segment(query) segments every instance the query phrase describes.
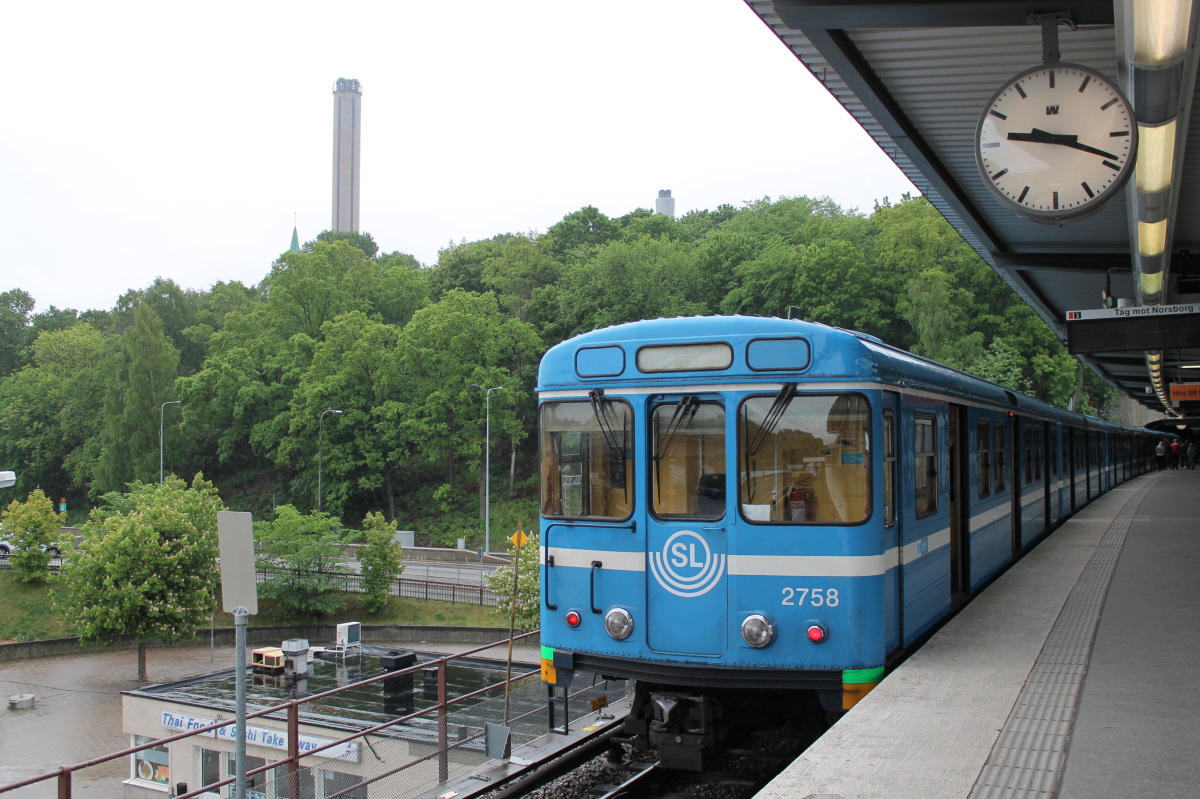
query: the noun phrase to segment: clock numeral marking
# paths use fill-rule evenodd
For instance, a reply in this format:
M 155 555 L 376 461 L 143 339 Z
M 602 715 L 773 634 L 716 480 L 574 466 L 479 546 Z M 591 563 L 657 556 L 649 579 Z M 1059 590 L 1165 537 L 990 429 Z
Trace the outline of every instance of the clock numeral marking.
M 1120 167 L 1119 165 L 1107 160 L 1103 160 L 1103 165 L 1115 171 L 1119 171 Z
M 1057 210 L 1059 207 L 1059 192 L 1055 191 L 1052 195 L 1053 199 L 1052 204 L 1053 209 Z
M 1091 80 L 1091 75 L 1085 77 L 1078 90 L 1079 93 L 1083 93 Z
M 1049 89 L 1056 89 L 1056 74 L 1054 70 L 1050 70 L 1048 73 L 1049 83 Z
M 994 116 L 1002 120 L 1006 120 L 1008 116 L 994 109 L 991 109 L 989 113 Z
M 992 180 L 996 181 L 1003 176 L 1008 173 L 1009 169 L 1005 168 L 1000 171 L 992 176 Z
M 1018 197 L 1017 200 L 1018 203 L 1023 203 L 1026 196 L 1030 190 L 1030 186 L 1025 186 L 1024 188 Z
M 987 142 L 980 145 L 985 149 L 996 148 L 1000 147 L 1001 142 Z
M 1130 131 L 1126 130 L 1116 131 L 1110 132 L 1110 137 L 1126 137 L 1130 135 Z
M 1027 94 L 1019 83 L 1014 86 L 1015 90 L 1019 93 L 1022 99 L 1027 99 Z
M 1080 184 L 1090 200 L 1092 198 L 1095 196 L 1093 192 L 1085 181 Z
M 1118 98 L 1114 98 L 1104 104 L 1099 108 L 1102 110 L 1107 110 L 1113 105 L 1118 102 Z

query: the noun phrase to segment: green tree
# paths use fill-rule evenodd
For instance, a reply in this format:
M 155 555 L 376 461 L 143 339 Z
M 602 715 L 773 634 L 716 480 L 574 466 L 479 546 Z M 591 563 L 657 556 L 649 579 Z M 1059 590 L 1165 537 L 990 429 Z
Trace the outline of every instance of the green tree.
M 526 533 L 527 540 L 519 550 L 513 566 L 500 566 L 488 578 L 489 589 L 497 596 L 497 610 L 507 619 L 514 616 L 517 629 L 524 631 L 537 629 L 540 625 L 540 565 L 538 537 L 536 533 Z M 514 572 L 517 578 L 514 592 Z
M 283 619 L 296 616 L 320 617 L 336 612 L 344 603 L 336 593 L 335 576 L 347 570 L 337 562 L 346 541 L 334 519 L 327 514 L 314 511 L 304 516 L 291 505 L 279 505 L 272 521 L 255 523 L 255 536 L 264 547 L 259 557 L 259 567 L 269 573 L 269 579 L 258 586 L 259 596 L 275 602 L 270 614 Z
M 365 257 L 372 258 L 378 254 L 378 245 L 369 233 L 359 233 L 355 231 L 336 231 L 328 230 L 320 233 L 316 236 L 316 241 L 330 243 L 337 241 L 344 241 L 364 253 Z M 305 245 L 306 251 L 310 251 L 315 247 L 315 242 L 311 242 Z
M 1019 392 L 1030 393 L 1029 381 L 1024 373 L 1028 360 L 1023 354 L 1003 337 L 996 337 L 980 356 L 967 365 L 966 370 L 980 377 Z
M 376 428 L 383 422 L 381 407 L 398 396 L 400 376 L 395 351 L 400 329 L 371 319 L 359 311 L 339 316 L 323 328 L 324 339 L 316 346 L 310 365 L 302 374 L 288 411 L 289 426 L 277 449 L 276 463 L 295 472 L 293 480 L 313 489 L 305 494 L 316 497 L 318 444 L 321 450 L 324 507 L 346 509 L 347 498 L 366 490 L 374 493 L 374 506 L 384 505 L 394 519 L 396 489 L 403 457 L 391 449 Z M 321 412 L 329 407 L 344 411 L 337 419 L 327 416 L 321 425 Z
M 594 250 L 617 238 L 620 232 L 618 225 L 595 207 L 589 205 L 567 215 L 548 229 L 548 234 L 551 238 L 553 251 L 556 257 L 568 262 L 587 258 Z
M 148 481 L 158 477 L 160 415 L 162 403 L 176 398 L 173 388 L 177 375 L 179 355 L 164 333 L 162 322 L 148 304 L 140 303 L 134 310 L 134 324 L 121 335 L 115 367 L 117 380 L 108 393 L 105 403 L 106 424 L 101 437 L 101 449 L 91 490 L 95 494 L 123 489 L 126 484 L 136 480 Z
M 914 353 L 963 370 L 982 355 L 983 333 L 970 331 L 971 317 L 962 310 L 971 306 L 971 299 L 965 290 L 954 288 L 950 277 L 936 268 L 929 268 L 909 281 L 906 294 L 901 303 L 901 311 L 917 335 L 917 342 L 913 349 Z
M 31 346 L 32 362 L 7 379 L 0 380 L 0 460 L 20 465 L 18 490 L 27 492 L 35 486 L 42 486 L 55 496 L 66 495 L 69 488 L 85 489 L 92 476 L 99 447 L 99 434 L 104 425 L 103 406 L 95 398 L 106 396 L 116 379 L 111 369 L 113 341 L 88 324 L 77 324 L 69 329 L 41 333 Z
M 366 540 L 366 545 L 358 549 L 358 558 L 361 563 L 362 584 L 365 594 L 362 604 L 369 613 L 376 613 L 387 605 L 390 586 L 402 571 L 402 546 L 395 538 L 395 521 L 388 522 L 380 512 L 367 513 L 363 521 Z
M 11 289 L 0 294 L 0 378 L 7 376 L 26 363 L 25 349 L 30 343 L 32 336 L 31 322 L 33 309 L 35 305 L 34 299 L 26 292 L 20 289 Z
M 54 594 L 59 610 L 73 619 L 84 643 L 95 641 L 111 643 L 119 636 L 134 636 L 138 643 L 138 681 L 146 681 L 146 642 L 157 641 L 168 644 L 193 636 L 212 611 L 219 577 L 216 513 L 223 508 L 215 487 L 197 474 L 190 488 L 181 480 L 172 476 L 162 484 L 134 483 L 128 493 L 108 495 L 83 526 L 82 544 L 61 570 L 62 588 Z
M 47 578 L 52 549 L 61 551 L 61 546 L 58 542 L 58 528 L 64 523 L 65 515 L 56 512 L 52 503 L 39 488 L 30 493 L 25 502 L 13 500 L 0 516 L 4 534 L 13 545 L 13 551 L 9 559 L 13 570 L 21 581 L 34 583 L 43 582 Z

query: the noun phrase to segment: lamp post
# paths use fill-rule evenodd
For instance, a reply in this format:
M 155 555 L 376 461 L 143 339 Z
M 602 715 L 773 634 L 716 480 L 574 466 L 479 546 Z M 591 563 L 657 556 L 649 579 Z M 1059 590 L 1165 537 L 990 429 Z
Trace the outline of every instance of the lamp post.
M 164 481 L 164 417 L 166 405 L 173 404 L 181 404 L 181 401 L 168 401 L 163 403 L 160 408 L 160 432 L 159 436 L 160 444 L 160 486 Z
M 345 413 L 341 410 L 328 408 L 319 415 L 318 456 L 318 478 L 317 501 L 317 511 L 320 512 L 322 504 L 322 459 L 323 437 L 323 419 L 326 414 L 332 413 L 336 415 L 341 415 Z
M 485 390 L 485 462 L 484 471 L 485 511 L 485 543 L 484 554 L 490 553 L 490 395 L 491 391 L 503 390 L 503 386 L 485 388 L 479 384 L 470 384 L 475 388 Z

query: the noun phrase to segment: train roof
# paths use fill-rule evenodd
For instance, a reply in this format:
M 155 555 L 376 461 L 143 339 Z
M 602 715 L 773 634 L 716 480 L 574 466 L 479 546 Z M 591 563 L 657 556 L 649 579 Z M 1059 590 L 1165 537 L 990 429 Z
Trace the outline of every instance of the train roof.
M 735 377 L 740 382 L 774 383 L 800 381 L 810 384 L 825 382 L 878 382 L 902 388 L 932 392 L 1088 427 L 1120 427 L 1102 420 L 1058 408 L 1034 398 L 886 344 L 874 336 L 804 320 L 745 316 L 699 316 L 652 319 L 620 324 L 581 334 L 552 347 L 541 360 L 538 392 L 583 387 L 660 384 L 665 380 L 682 385 L 710 382 L 722 376 Z M 647 373 L 637 369 L 637 350 L 647 345 L 726 342 L 733 346 L 733 359 L 728 368 Z M 793 339 L 806 341 L 811 356 L 793 367 L 764 369 L 747 361 L 751 341 Z

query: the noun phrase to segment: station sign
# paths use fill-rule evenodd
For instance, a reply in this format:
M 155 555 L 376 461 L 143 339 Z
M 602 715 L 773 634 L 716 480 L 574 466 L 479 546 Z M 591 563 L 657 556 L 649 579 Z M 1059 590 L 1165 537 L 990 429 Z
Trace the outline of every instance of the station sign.
M 1200 383 L 1188 383 L 1184 384 L 1171 384 L 1169 387 L 1169 399 L 1173 402 L 1179 402 L 1200 401 Z
M 1146 318 L 1200 313 L 1200 304 L 1192 303 L 1185 304 L 1141 306 L 1132 306 L 1113 308 L 1067 311 L 1065 315 L 1067 322 L 1091 320 L 1127 319 Z

